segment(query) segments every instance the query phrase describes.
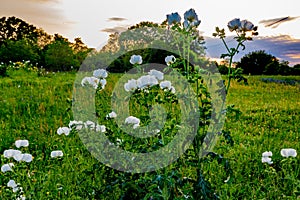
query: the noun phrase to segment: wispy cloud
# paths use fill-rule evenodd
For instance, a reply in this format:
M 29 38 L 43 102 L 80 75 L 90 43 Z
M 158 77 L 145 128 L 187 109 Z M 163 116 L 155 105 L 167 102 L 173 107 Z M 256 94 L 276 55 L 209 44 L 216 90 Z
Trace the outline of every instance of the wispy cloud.
M 108 18 L 108 21 L 118 21 L 116 22 L 122 21 L 126 21 L 127 19 L 126 18 L 118 17 L 112 17 Z
M 284 60 L 289 61 L 291 66 L 300 63 L 300 39 L 295 39 L 288 35 L 281 35 L 279 36 L 257 37 L 252 41 L 246 42 L 246 47 L 245 51 L 241 51 L 235 58 L 235 61 L 239 61 L 241 57 L 250 52 L 260 50 L 264 50 L 268 53 L 275 56 L 280 60 Z M 221 54 L 227 52 L 223 45 L 219 39 L 207 37 L 205 38 L 208 56 L 215 58 L 219 58 Z M 230 47 L 235 47 L 236 43 L 233 37 L 227 37 L 226 40 Z
M 65 17 L 64 12 L 61 7 L 60 9 L 60 4 L 61 0 L 8 0 L 10 1 L 4 0 L 0 0 L 1 9 L 0 10 L 0 16 L 4 16 L 8 17 L 13 16 L 20 18 L 25 21 L 38 27 L 42 28 L 46 31 L 50 33 L 64 32 L 70 28 L 74 22 L 73 22 Z
M 288 17 L 275 18 L 273 19 L 261 20 L 259 23 L 263 24 L 265 27 L 269 27 L 274 28 L 278 27 L 280 24 L 290 21 L 295 20 L 299 18 L 300 18 L 300 16 L 293 17 L 287 16 Z
M 116 26 L 111 28 L 107 28 L 100 30 L 103 32 L 111 33 L 115 33 L 118 32 L 119 33 L 127 30 L 129 26 L 127 25 L 123 25 L 125 26 Z

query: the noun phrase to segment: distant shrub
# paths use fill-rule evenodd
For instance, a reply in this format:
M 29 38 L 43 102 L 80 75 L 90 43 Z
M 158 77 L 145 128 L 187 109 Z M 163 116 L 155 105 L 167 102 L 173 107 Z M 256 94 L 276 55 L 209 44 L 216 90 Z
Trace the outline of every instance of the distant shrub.
M 228 67 L 224 65 L 218 65 L 218 69 L 220 73 L 220 74 L 225 75 L 229 74 L 228 73 Z

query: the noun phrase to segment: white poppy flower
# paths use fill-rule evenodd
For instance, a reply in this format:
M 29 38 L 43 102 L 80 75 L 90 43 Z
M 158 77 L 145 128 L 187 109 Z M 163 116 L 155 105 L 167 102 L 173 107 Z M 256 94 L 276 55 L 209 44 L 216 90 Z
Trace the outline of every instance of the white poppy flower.
M 71 129 L 68 127 L 59 127 L 57 130 L 57 134 L 60 135 L 62 134 L 69 135 Z
M 247 32 L 248 31 L 252 31 L 254 27 L 253 23 L 249 22 L 251 21 L 245 20 L 243 20 L 239 23 L 241 23 L 239 30 L 242 31 Z
M 8 163 L 10 164 L 6 164 L 2 165 L 1 170 L 3 173 L 7 172 L 8 171 L 12 171 L 12 167 L 14 167 L 14 164 L 12 163 Z
M 130 63 L 134 65 L 135 64 L 142 64 L 142 57 L 139 55 L 132 55 L 130 59 Z
M 166 64 L 169 66 L 169 65 L 174 63 L 176 60 L 175 56 L 171 55 L 169 57 L 168 55 L 165 59 Z
M 103 132 L 101 133 L 106 132 L 106 127 L 103 125 L 101 125 L 97 124 L 96 127 L 96 132 Z
M 81 82 L 82 87 L 83 86 L 88 85 L 90 85 L 96 89 L 98 88 L 99 82 L 100 80 L 98 78 L 94 77 L 84 77 Z
M 22 161 L 23 156 L 22 152 L 21 154 L 17 153 L 14 155 L 13 156 L 14 160 L 18 161 L 18 162 Z
M 266 163 L 271 164 L 273 163 L 273 160 L 272 162 L 270 157 L 262 157 L 262 163 Z
M 108 118 L 116 118 L 117 116 L 117 114 L 113 111 L 107 115 L 105 116 Z
M 194 9 L 191 9 L 187 11 L 184 14 L 184 18 L 185 20 L 183 24 L 185 29 L 191 28 L 193 27 L 200 26 L 198 25 L 202 22 L 198 19 L 198 17 Z
M 164 76 L 165 75 L 161 72 L 157 70 L 153 69 L 149 71 L 148 74 L 153 76 L 157 78 L 155 79 L 162 80 L 163 80 Z
M 167 14 L 166 18 L 167 16 L 168 25 L 175 24 L 176 23 L 180 23 L 181 22 L 181 18 L 179 14 L 178 13 L 178 12 L 175 13 Z
M 7 187 L 16 188 L 17 188 L 17 185 L 15 181 L 13 180 L 9 180 L 8 184 L 7 182 Z
M 162 89 L 166 89 L 172 91 L 170 92 L 174 94 L 176 91 L 174 87 L 172 86 L 170 81 L 162 81 L 160 84 L 160 88 Z
M 126 124 L 133 124 L 133 128 L 136 129 L 138 126 L 139 128 L 140 119 L 137 118 L 132 116 L 130 116 L 126 118 L 125 121 Z
M 104 69 L 98 69 L 93 71 L 93 76 L 97 78 L 107 78 L 108 74 L 106 70 Z
M 286 148 L 288 149 L 282 149 L 281 152 L 280 152 L 283 157 L 291 157 L 289 156 L 293 157 L 296 157 L 297 155 L 297 154 L 296 150 L 291 148 Z
M 171 89 L 171 82 L 169 81 L 162 81 L 160 84 L 160 88 L 163 89 Z
M 155 76 L 150 75 L 146 75 L 141 77 L 137 80 L 137 84 L 138 88 L 142 89 L 148 87 L 150 87 L 154 85 L 158 84 L 158 81 Z
M 17 148 L 24 147 L 28 147 L 29 145 L 29 144 L 28 140 L 17 140 L 16 142 L 15 140 L 15 145 Z
M 90 121 L 86 121 L 84 124 L 85 128 L 94 129 L 95 127 L 96 126 L 94 122 Z
M 191 22 L 193 21 L 197 21 L 198 19 L 198 17 L 194 9 L 191 8 L 191 9 L 185 12 L 184 15 L 184 19 Z
M 240 28 L 241 27 L 241 23 L 239 18 L 236 18 L 228 22 L 228 26 L 227 24 L 228 27 L 231 32 L 236 30 Z
M 100 83 L 102 87 L 102 89 L 104 89 L 106 84 L 107 84 L 107 83 L 106 79 L 102 79 L 101 78 Z
M 10 150 L 5 150 L 3 154 L 5 158 L 10 158 L 16 156 L 14 155 L 22 154 L 21 151 L 12 149 L 8 149 Z
M 20 160 L 27 162 L 28 163 L 32 161 L 33 159 L 32 155 L 30 154 L 26 153 L 22 155 L 22 159 Z
M 262 157 L 271 157 L 272 156 L 272 152 L 271 151 L 267 151 L 263 153 L 262 152 Z
M 52 150 L 51 155 L 52 158 L 61 157 L 63 156 L 63 152 L 59 150 L 55 150 L 57 151 L 53 151 Z
M 70 129 L 75 128 L 77 130 L 81 130 L 83 126 L 83 122 L 82 121 L 78 121 L 74 120 L 72 121 L 70 121 L 69 124 L 69 128 L 72 128 Z
M 129 80 L 126 84 L 125 82 L 124 87 L 125 91 L 129 92 L 130 91 L 135 91 L 133 90 L 137 89 L 137 81 L 134 79 Z

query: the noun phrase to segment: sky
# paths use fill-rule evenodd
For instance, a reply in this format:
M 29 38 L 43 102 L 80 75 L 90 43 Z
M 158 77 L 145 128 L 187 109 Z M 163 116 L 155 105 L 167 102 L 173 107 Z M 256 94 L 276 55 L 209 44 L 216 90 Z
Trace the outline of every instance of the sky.
M 225 50 L 219 40 L 212 37 L 214 31 L 216 26 L 227 29 L 227 22 L 235 18 L 246 19 L 258 26 L 259 37 L 255 38 L 253 42 L 248 42 L 244 54 L 255 50 L 263 50 L 277 57 L 281 60 L 287 60 L 292 65 L 300 62 L 300 18 L 297 18 L 300 14 L 299 10 L 300 6 L 300 0 L 253 0 L 249 1 L 235 0 L 151 0 L 109 0 L 107 1 L 99 0 L 12 0 L 0 0 L 0 17 L 5 16 L 15 16 L 20 18 L 31 24 L 43 29 L 50 34 L 58 33 L 72 41 L 77 37 L 82 38 L 83 42 L 89 46 L 96 48 L 104 45 L 107 41 L 110 32 L 115 31 L 123 31 L 129 26 L 136 24 L 142 21 L 149 21 L 160 23 L 166 19 L 166 15 L 177 11 L 182 17 L 186 10 L 193 8 L 195 9 L 201 22 L 199 29 L 206 39 L 207 55 L 216 58 Z M 263 26 L 279 20 L 283 18 L 286 19 L 272 26 L 267 27 Z M 233 39 L 227 31 L 229 44 L 234 45 Z M 243 54 L 241 54 L 236 58 L 239 59 Z

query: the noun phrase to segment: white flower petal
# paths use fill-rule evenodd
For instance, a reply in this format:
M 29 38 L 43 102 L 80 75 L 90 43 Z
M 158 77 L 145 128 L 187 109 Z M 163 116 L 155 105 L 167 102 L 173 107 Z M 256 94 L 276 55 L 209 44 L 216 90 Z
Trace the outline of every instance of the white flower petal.
M 4 173 L 8 171 L 12 171 L 12 167 L 15 165 L 12 163 L 8 163 L 10 164 L 5 164 L 1 167 L 1 171 Z
M 32 161 L 33 159 L 32 155 L 27 153 L 25 153 L 24 155 L 23 153 L 22 161 L 24 161 L 28 163 Z
M 10 158 L 17 154 L 21 154 L 21 151 L 12 149 L 8 149 L 10 150 L 5 150 L 3 154 L 5 158 Z
M 283 157 L 291 157 L 289 156 L 293 157 L 296 157 L 297 155 L 297 151 L 296 150 L 291 148 L 286 148 L 288 149 L 282 149 L 281 152 L 280 152 Z
M 129 80 L 126 84 L 125 82 L 124 87 L 125 91 L 129 92 L 130 91 L 135 91 L 133 90 L 137 89 L 137 81 L 134 79 Z
M 144 75 L 146 76 L 142 76 L 137 80 L 137 84 L 138 88 L 143 89 L 147 87 L 150 87 L 154 85 L 158 84 L 158 81 L 155 76 L 149 75 Z
M 176 63 L 176 59 L 175 56 L 171 55 L 169 57 L 168 55 L 165 59 L 166 64 L 169 66 L 169 65 L 174 63 L 175 61 Z
M 98 69 L 93 71 L 93 76 L 97 78 L 107 78 L 108 74 L 106 70 L 104 69 Z
M 139 55 L 132 55 L 130 59 L 130 63 L 133 64 L 142 64 L 142 57 Z
M 163 80 L 164 76 L 165 75 L 161 72 L 157 70 L 153 69 L 149 71 L 148 74 L 153 76 L 158 80 Z
M 263 153 L 262 152 L 262 157 L 271 157 L 272 156 L 272 152 L 271 151 L 267 151 Z
M 17 140 L 16 142 L 15 140 L 15 145 L 17 148 L 24 147 L 28 147 L 29 145 L 29 144 L 28 140 Z
M 57 151 L 53 151 L 52 150 L 51 155 L 52 158 L 61 157 L 63 156 L 63 152 L 59 150 L 55 150 Z
M 101 133 L 106 132 L 106 127 L 103 125 L 101 125 L 97 124 L 96 128 L 96 132 L 103 132 Z
M 273 160 L 272 162 L 270 157 L 262 157 L 262 163 L 266 163 L 271 164 L 273 163 Z
M 113 111 L 107 115 L 105 116 L 108 118 L 116 118 L 117 116 L 117 114 Z
M 96 125 L 95 124 L 94 122 L 88 120 L 88 122 L 87 120 L 84 124 L 85 128 L 94 129 Z
M 7 182 L 7 187 L 16 188 L 17 188 L 17 185 L 15 181 L 13 180 L 9 180 L 8 184 Z
M 57 131 L 57 134 L 61 135 L 62 134 L 69 135 L 69 134 L 71 130 L 69 127 L 59 127 Z

